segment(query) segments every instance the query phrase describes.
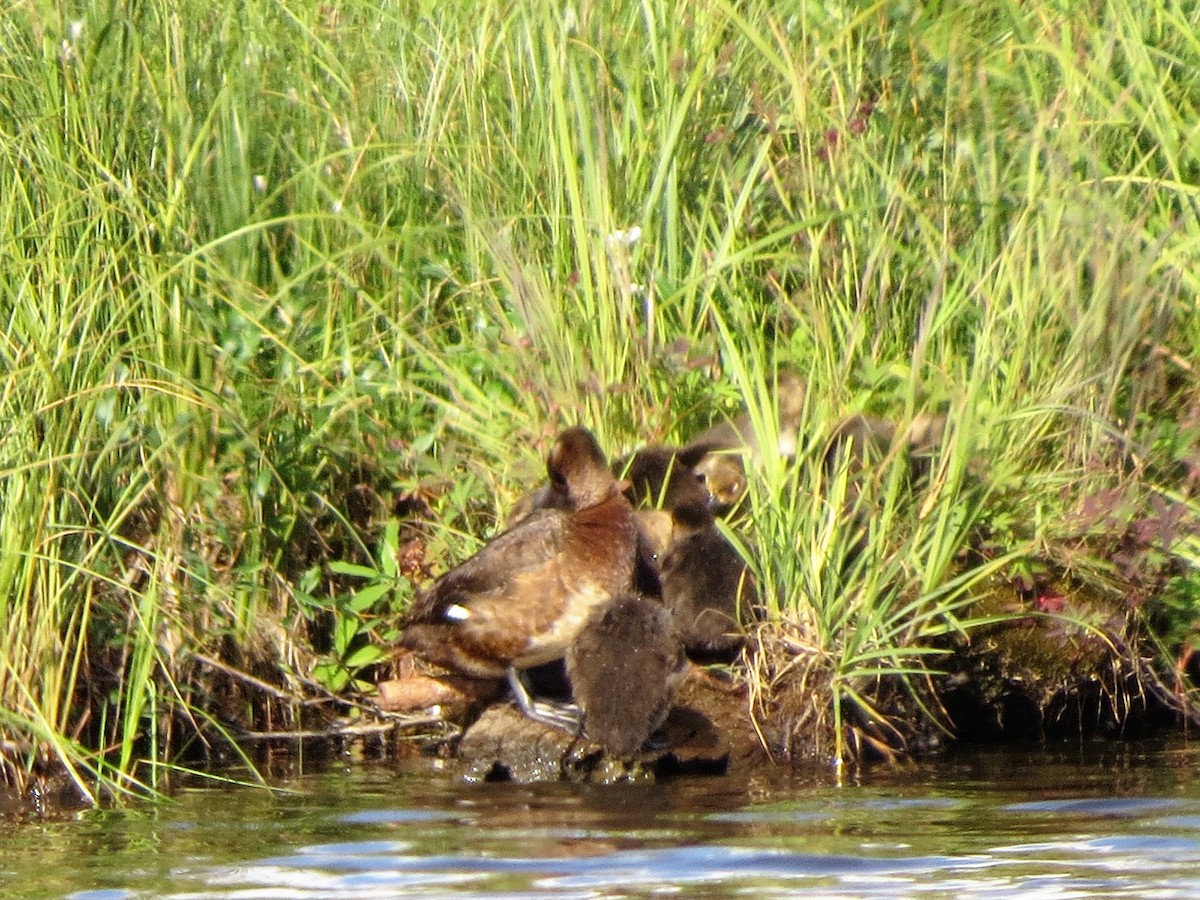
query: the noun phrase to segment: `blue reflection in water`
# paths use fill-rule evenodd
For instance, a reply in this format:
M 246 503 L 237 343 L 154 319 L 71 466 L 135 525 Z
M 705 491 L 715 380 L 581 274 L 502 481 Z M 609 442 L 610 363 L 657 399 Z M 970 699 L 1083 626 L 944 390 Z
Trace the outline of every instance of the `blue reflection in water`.
M 228 807 L 198 806 L 189 818 L 187 797 L 153 824 L 152 837 L 166 848 L 160 858 L 140 851 L 99 857 L 115 864 L 108 881 L 61 895 L 77 900 L 139 900 L 159 896 L 185 900 L 314 900 L 318 898 L 603 898 L 675 895 L 683 897 L 930 898 L 1180 898 L 1200 896 L 1200 784 L 1177 756 L 1171 766 L 1113 772 L 1090 764 L 1066 765 L 1051 759 L 1015 766 L 984 761 L 976 769 L 927 770 L 923 777 L 898 774 L 877 783 L 844 787 L 786 781 L 762 787 L 721 778 L 606 788 L 554 785 L 535 787 L 462 785 L 434 774 L 328 775 L 298 799 L 278 799 L 247 811 L 246 794 L 229 794 Z M 106 840 L 127 823 L 107 821 Z
M 992 845 L 973 853 L 945 854 L 915 852 L 900 841 L 838 840 L 826 830 L 804 835 L 816 819 L 805 803 L 791 814 L 784 806 L 709 815 L 696 820 L 692 840 L 701 839 L 716 822 L 733 826 L 724 841 L 613 849 L 626 836 L 601 830 L 569 829 L 558 835 L 562 845 L 547 847 L 553 829 L 535 828 L 530 850 L 563 852 L 557 856 L 497 852 L 521 841 L 519 830 L 507 829 L 497 843 L 468 816 L 414 816 L 410 810 L 372 811 L 345 817 L 345 823 L 397 825 L 422 834 L 411 839 L 346 841 L 295 848 L 294 852 L 239 866 L 217 867 L 187 874 L 208 889 L 175 894 L 178 898 L 219 897 L 242 898 L 506 896 L 612 897 L 667 893 L 714 896 L 787 896 L 801 890 L 809 897 L 991 897 L 1014 896 L 1054 898 L 1113 897 L 1189 897 L 1200 887 L 1200 839 L 1152 832 L 1175 829 L 1161 819 L 1148 819 L 1136 833 L 1076 834 L 1081 821 L 1100 826 L 1117 816 L 1129 819 L 1167 809 L 1188 815 L 1182 821 L 1200 820 L 1200 807 L 1194 802 L 1147 798 L 1079 799 L 1014 803 L 995 808 L 988 815 L 1060 814 L 1069 832 L 1055 839 Z M 859 829 L 854 816 L 876 816 L 885 808 L 972 814 L 972 808 L 942 799 L 928 802 L 840 802 L 839 825 Z M 431 853 L 427 844 L 449 840 L 464 830 L 476 837 L 456 853 Z M 908 823 L 917 845 L 935 844 L 916 818 Z M 842 850 L 804 851 L 804 840 Z M 865 846 L 890 847 L 890 852 L 865 852 Z M 657 839 L 650 830 L 641 840 L 653 844 Z M 432 824 L 443 830 L 439 836 L 424 829 Z

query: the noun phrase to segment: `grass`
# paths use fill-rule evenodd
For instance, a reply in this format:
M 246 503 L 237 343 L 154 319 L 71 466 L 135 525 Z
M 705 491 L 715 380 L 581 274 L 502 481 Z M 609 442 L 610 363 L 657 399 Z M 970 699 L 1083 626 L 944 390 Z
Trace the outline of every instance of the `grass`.
M 393 567 L 411 511 L 426 517 L 423 564 L 436 571 L 465 556 L 539 473 L 541 457 L 559 426 L 586 422 L 614 454 L 641 441 L 681 440 L 745 404 L 764 438 L 774 427 L 769 389 L 780 366 L 806 375 L 806 462 L 791 468 L 770 461 L 756 479 L 747 536 L 776 622 L 802 623 L 822 672 L 831 717 L 870 703 L 867 688 L 883 670 L 924 678 L 928 639 L 971 626 L 963 611 L 972 584 L 1018 559 L 1048 559 L 1075 572 L 1111 575 L 1112 563 L 1078 524 L 1081 500 L 1117 490 L 1189 500 L 1196 425 L 1200 214 L 1200 19 L 1187 4 L 981 2 L 962 9 L 909 3 L 749 4 L 476 4 L 388 3 L 92 6 L 6 0 L 0 25 L 0 455 L 0 623 L 8 637 L 0 673 L 0 733 L 19 784 L 56 760 L 87 795 L 157 789 L 163 764 L 224 728 L 262 726 L 250 682 L 216 683 L 210 657 L 297 698 L 271 705 L 275 728 L 302 723 L 314 682 L 345 689 L 382 643 L 412 587 Z M 840 565 L 850 539 L 815 455 L 830 422 L 859 409 L 906 421 L 928 407 L 949 409 L 952 428 L 922 503 L 908 502 L 897 465 L 882 479 L 861 565 Z M 1188 544 L 1167 542 L 1153 576 L 1173 575 L 1171 625 L 1195 619 Z M 965 569 L 963 551 L 982 530 L 995 551 Z

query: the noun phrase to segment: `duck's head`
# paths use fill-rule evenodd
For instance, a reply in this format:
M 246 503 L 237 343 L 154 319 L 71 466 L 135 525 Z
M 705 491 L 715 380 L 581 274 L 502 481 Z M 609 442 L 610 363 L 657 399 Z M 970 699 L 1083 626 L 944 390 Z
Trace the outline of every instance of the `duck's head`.
M 560 433 L 547 458 L 547 474 L 553 489 L 566 498 L 570 507 L 576 510 L 584 509 L 601 502 L 617 491 L 618 484 L 608 467 L 604 455 L 595 438 L 586 428 L 576 426 L 567 429 Z

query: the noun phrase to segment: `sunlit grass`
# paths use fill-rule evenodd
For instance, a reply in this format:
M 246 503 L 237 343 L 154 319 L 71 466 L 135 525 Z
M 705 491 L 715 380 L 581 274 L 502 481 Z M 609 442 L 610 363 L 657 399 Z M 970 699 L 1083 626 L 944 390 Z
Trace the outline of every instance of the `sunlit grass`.
M 681 10 L 661 3 L 595 5 L 355 3 L 93 9 L 73 18 L 42 2 L 9 4 L 0 20 L 0 429 L 0 621 L 9 637 L 0 678 L 1 736 L 66 763 L 89 795 L 126 787 L 213 711 L 197 652 L 225 658 L 299 698 L 305 680 L 387 632 L 382 624 L 406 592 L 356 603 L 344 573 L 375 565 L 400 501 L 430 509 L 426 549 L 435 568 L 463 557 L 540 471 L 542 455 L 559 426 L 587 423 L 614 454 L 644 441 L 683 440 L 744 404 L 765 446 L 772 446 L 776 372 L 800 372 L 810 386 L 800 464 L 767 458 L 756 475 L 749 525 L 741 527 L 774 619 L 800 623 L 825 668 L 829 711 L 870 702 L 868 687 L 881 671 L 920 681 L 937 635 L 958 628 L 969 586 L 1017 554 L 1055 554 L 1080 493 L 1122 480 L 1122 453 L 1158 479 L 1190 450 L 1160 434 L 1163 421 L 1194 415 L 1200 232 L 1200 20 L 1185 5 L 1108 2 L 1077 10 L 999 0 L 941 11 L 916 4 L 808 5 L 704 3 Z M 948 410 L 952 427 L 923 494 L 909 498 L 900 462 L 884 469 L 862 534 L 853 534 L 818 457 L 830 424 L 857 410 L 905 423 L 927 409 Z M 983 526 L 1005 547 L 980 567 L 964 569 L 962 551 Z M 298 701 L 276 712 L 290 722 L 304 715 Z

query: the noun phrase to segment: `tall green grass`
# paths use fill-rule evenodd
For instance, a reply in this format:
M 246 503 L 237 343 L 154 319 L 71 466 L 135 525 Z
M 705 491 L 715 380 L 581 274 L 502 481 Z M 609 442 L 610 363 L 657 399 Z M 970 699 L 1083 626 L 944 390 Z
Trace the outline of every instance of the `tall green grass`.
M 828 670 L 833 713 L 859 701 L 877 671 L 923 672 L 922 639 L 949 628 L 976 572 L 962 572 L 960 550 L 981 522 L 1018 554 L 1053 546 L 1079 493 L 1121 481 L 1121 453 L 1170 488 L 1161 424 L 1194 411 L 1200 187 L 1200 15 L 1184 4 L 983 2 L 964 8 L 922 4 L 390 3 L 87 6 L 9 2 L 0 21 L 0 340 L 0 618 L 8 641 L 0 670 L 0 736 L 24 749 L 30 778 L 44 756 L 67 765 L 82 791 L 153 789 L 162 763 L 208 720 L 258 724 L 214 701 L 206 657 L 265 678 L 298 698 L 275 713 L 298 723 L 306 680 L 355 634 L 377 641 L 409 588 L 357 602 L 344 574 L 379 566 L 384 527 L 401 506 L 430 506 L 425 548 L 435 569 L 462 557 L 533 478 L 555 429 L 579 420 L 616 453 L 642 440 L 683 439 L 744 402 L 765 439 L 774 427 L 769 390 L 780 366 L 806 376 L 808 461 L 790 469 L 769 460 L 755 483 L 750 541 L 774 616 L 804 623 Z M 836 561 L 849 539 L 814 454 L 831 421 L 860 409 L 907 421 L 926 407 L 949 408 L 952 426 L 923 504 L 906 501 L 898 466 L 882 484 L 863 564 L 847 570 Z

